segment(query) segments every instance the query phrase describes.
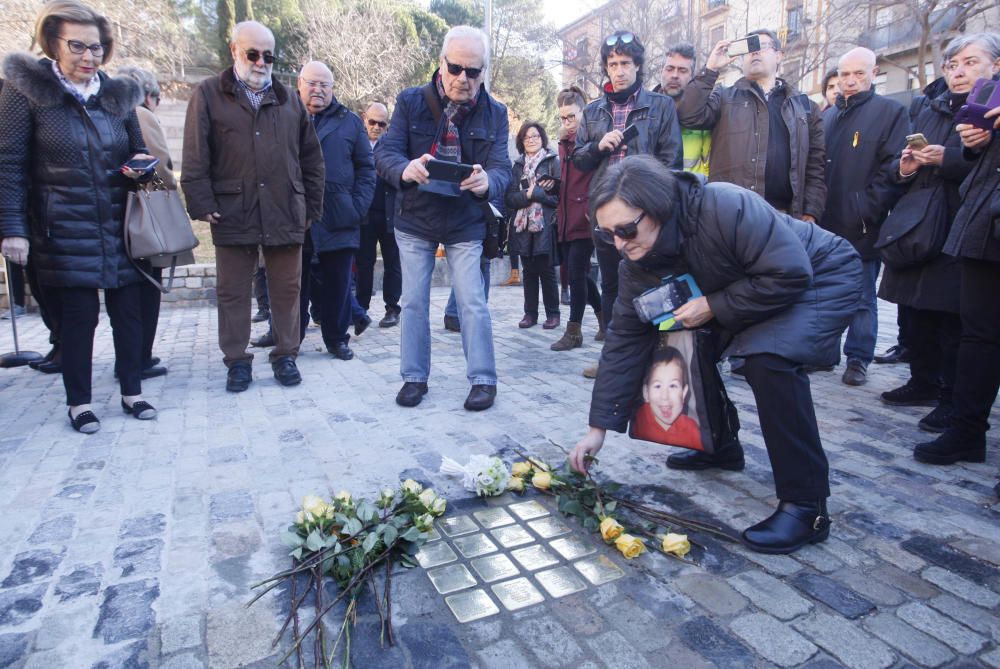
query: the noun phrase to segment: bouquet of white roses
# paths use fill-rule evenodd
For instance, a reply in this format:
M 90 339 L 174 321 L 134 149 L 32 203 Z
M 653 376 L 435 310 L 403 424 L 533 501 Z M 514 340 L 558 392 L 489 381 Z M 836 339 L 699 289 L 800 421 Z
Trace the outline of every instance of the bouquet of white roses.
M 446 474 L 463 477 L 463 485 L 467 491 L 471 491 L 482 497 L 499 495 L 506 491 L 511 474 L 505 463 L 499 457 L 482 455 L 473 455 L 465 467 L 453 460 L 444 456 L 440 471 Z

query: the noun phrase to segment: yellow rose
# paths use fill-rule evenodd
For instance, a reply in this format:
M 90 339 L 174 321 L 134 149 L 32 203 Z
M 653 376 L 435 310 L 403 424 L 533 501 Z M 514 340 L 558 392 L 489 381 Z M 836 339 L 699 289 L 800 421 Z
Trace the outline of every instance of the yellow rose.
M 640 555 L 646 551 L 645 545 L 642 539 L 628 534 L 621 534 L 615 541 L 616 548 L 623 554 L 626 559 L 632 559 Z
M 419 483 L 412 479 L 408 479 L 403 482 L 402 487 L 404 492 L 416 495 L 420 493 L 423 489 Z
M 309 495 L 304 498 L 302 504 L 303 510 L 315 517 L 320 517 L 324 515 L 326 511 L 327 503 L 322 500 L 319 496 L 313 495 Z
M 306 520 L 304 511 L 299 511 L 296 515 L 295 520 L 295 524 L 300 525 L 305 524 Z
M 515 462 L 511 468 L 511 472 L 514 477 L 521 477 L 525 475 L 531 471 L 532 467 L 530 463 L 526 462 Z
M 346 490 L 342 490 L 336 494 L 335 499 L 339 500 L 345 504 L 350 504 L 352 500 L 352 496 L 350 492 Z
M 610 542 L 618 538 L 624 532 L 624 528 L 615 519 L 608 517 L 601 521 L 600 526 L 600 530 L 602 537 L 606 542 Z
M 673 554 L 679 557 L 683 557 L 690 551 L 691 547 L 687 535 L 673 533 L 669 533 L 662 537 L 661 547 L 664 552 Z
M 531 459 L 530 464 L 535 471 L 545 472 L 549 472 L 551 468 L 548 465 L 541 461 L 536 459 Z
M 509 479 L 508 484 L 508 490 L 515 492 L 523 492 L 525 489 L 525 484 L 523 479 L 518 476 L 514 476 Z
M 552 484 L 552 477 L 550 473 L 542 471 L 536 471 L 532 478 L 532 484 L 537 488 L 544 490 L 546 490 L 550 488 Z

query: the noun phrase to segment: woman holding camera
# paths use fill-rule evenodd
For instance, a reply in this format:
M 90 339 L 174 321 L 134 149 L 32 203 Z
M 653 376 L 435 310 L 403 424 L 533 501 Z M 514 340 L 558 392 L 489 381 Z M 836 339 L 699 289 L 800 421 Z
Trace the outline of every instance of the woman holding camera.
M 94 433 L 101 425 L 90 406 L 93 342 L 100 308 L 98 290 L 103 288 L 107 312 L 111 320 L 124 413 L 143 420 L 155 418 L 156 410 L 141 397 L 141 354 L 140 277 L 124 250 L 123 223 L 127 195 L 136 180 L 147 175 L 137 164 L 148 157 L 134 108 L 141 100 L 139 86 L 131 79 L 110 78 L 98 68 L 110 60 L 115 45 L 109 21 L 78 0 L 53 0 L 42 7 L 36 23 L 36 40 L 46 57 L 38 59 L 24 53 L 9 54 L 4 63 L 5 85 L 0 93 L 0 232 L 3 253 L 23 265 L 30 251 L 40 284 L 60 297 L 62 369 L 71 426 L 79 432 Z M 135 160 L 137 170 L 125 166 Z
M 737 355 L 746 359 L 746 377 L 755 397 L 762 435 L 771 461 L 780 506 L 773 515 L 743 532 L 743 542 L 754 551 L 785 554 L 828 538 L 830 522 L 825 502 L 830 493 L 827 461 L 820 439 L 805 365 L 828 365 L 838 360 L 840 335 L 859 304 L 861 259 L 848 242 L 818 227 L 777 212 L 755 193 L 724 182 L 705 184 L 701 176 L 669 170 L 651 156 L 632 156 L 611 167 L 595 182 L 590 195 L 590 219 L 596 223 L 595 235 L 614 245 L 622 256 L 619 292 L 603 350 L 591 402 L 588 432 L 569 456 L 572 467 L 582 472 L 603 445 L 607 429 L 624 432 L 634 408 L 641 402 L 642 377 L 653 353 L 658 334 L 657 326 L 641 321 L 632 300 L 670 275 L 690 273 L 703 293 L 674 311 L 677 320 L 686 328 L 710 327 L 722 345 L 715 355 Z M 720 443 L 733 444 L 734 435 L 720 435 Z M 741 467 L 743 459 L 739 444 L 734 444 Z
M 511 181 L 505 196 L 505 204 L 510 215 L 509 254 L 520 256 L 524 297 L 524 316 L 519 324 L 519 328 L 529 328 L 537 324 L 539 284 L 542 292 L 546 318 L 543 329 L 553 329 L 559 326 L 560 320 L 559 288 L 555 270 L 556 246 L 555 214 L 558 203 L 558 189 L 556 180 L 560 173 L 559 155 L 548 149 L 548 136 L 540 123 L 529 121 L 523 124 L 516 137 L 516 146 L 521 155 L 513 164 Z

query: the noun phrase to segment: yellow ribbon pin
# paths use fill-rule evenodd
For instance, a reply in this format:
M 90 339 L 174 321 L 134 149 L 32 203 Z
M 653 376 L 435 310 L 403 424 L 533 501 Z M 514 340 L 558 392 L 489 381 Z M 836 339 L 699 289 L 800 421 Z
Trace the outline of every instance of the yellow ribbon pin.
M 857 148 L 860 138 L 860 133 L 859 131 L 855 131 L 853 138 L 852 146 L 853 148 Z

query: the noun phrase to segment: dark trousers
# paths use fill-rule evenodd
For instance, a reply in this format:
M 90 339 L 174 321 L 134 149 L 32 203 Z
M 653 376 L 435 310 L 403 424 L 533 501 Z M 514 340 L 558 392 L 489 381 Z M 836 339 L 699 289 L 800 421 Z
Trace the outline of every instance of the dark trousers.
M 772 354 L 758 354 L 745 357 L 744 371 L 746 379 L 754 394 L 761 430 L 771 463 L 778 500 L 786 501 L 818 500 L 829 497 L 829 465 L 821 443 L 808 377 L 802 365 Z
M 39 284 L 33 265 L 29 260 L 25 273 L 33 296 L 38 305 L 43 322 L 49 331 L 49 343 L 55 347 L 59 347 L 61 327 L 60 323 L 62 310 L 60 289 Z
M 161 299 L 162 293 L 149 281 L 144 279 L 140 284 L 140 303 L 142 327 L 142 369 L 149 367 L 152 356 L 152 350 L 155 342 L 161 305 Z M 150 268 L 149 272 L 151 276 L 162 283 L 163 268 Z
M 383 299 L 387 310 L 399 310 L 399 301 L 401 293 L 402 277 L 398 249 L 393 231 L 387 227 L 384 213 L 377 213 L 369 216 L 369 222 L 361 227 L 360 247 L 356 256 L 357 272 L 357 301 L 363 309 L 368 310 L 374 290 L 374 275 L 377 258 L 376 245 L 380 246 L 383 263 Z
M 521 256 L 522 274 L 522 281 L 524 296 L 524 313 L 537 319 L 539 306 L 538 295 L 540 286 L 542 294 L 546 317 L 558 317 L 560 313 L 559 288 L 555 270 L 550 255 Z
M 67 334 L 61 343 L 62 357 L 62 376 L 69 406 L 90 404 L 94 334 L 99 318 L 100 304 L 97 288 L 53 288 L 49 291 L 58 292 L 61 305 L 61 324 Z M 136 283 L 116 289 L 104 290 L 106 310 L 111 322 L 120 389 L 123 396 L 141 395 L 142 329 L 140 284 Z
M 601 309 L 605 322 L 605 327 L 609 326 L 612 316 L 613 306 L 618 296 L 618 268 L 621 258 L 619 253 L 613 244 L 609 245 L 601 242 L 594 242 L 601 276 Z
M 314 301 L 319 307 L 320 323 L 323 340 L 328 350 L 332 350 L 336 344 L 349 342 L 348 328 L 352 321 L 351 286 L 354 249 L 342 249 L 333 251 L 319 252 L 318 257 L 319 261 L 318 265 L 319 277 L 322 287 L 321 294 Z
M 898 329 L 897 340 L 899 346 L 909 349 L 912 345 L 911 317 L 913 308 L 902 305 L 897 306 L 897 325 Z
M 588 239 L 579 239 L 561 243 L 563 265 L 566 269 L 567 278 L 570 292 L 570 311 L 569 322 L 581 324 L 587 303 L 593 308 L 596 314 L 602 312 L 601 294 L 596 284 L 590 276 L 590 259 L 594 249 L 593 242 Z
M 253 292 L 258 310 L 269 311 L 269 304 L 267 278 L 266 271 L 263 266 L 259 266 L 254 273 L 253 282 Z
M 520 268 L 519 256 L 516 254 L 511 254 L 509 258 L 510 258 L 510 264 L 511 270 L 519 270 Z
M 962 258 L 961 315 L 961 332 L 957 363 L 957 372 L 953 395 L 954 410 L 951 429 L 959 436 L 980 442 L 989 428 L 988 418 L 1000 384 L 1000 310 L 997 306 L 996 292 L 1000 285 L 1000 263 Z
M 9 261 L 5 263 L 6 275 L 8 286 L 8 293 L 9 301 L 13 304 L 21 307 L 25 307 L 25 284 L 24 267 Z
M 951 403 L 956 373 L 959 343 L 961 332 L 961 320 L 958 314 L 931 310 L 909 309 L 908 321 L 911 359 L 910 365 L 911 382 L 922 388 L 937 388 L 940 392 L 939 400 L 943 403 Z

